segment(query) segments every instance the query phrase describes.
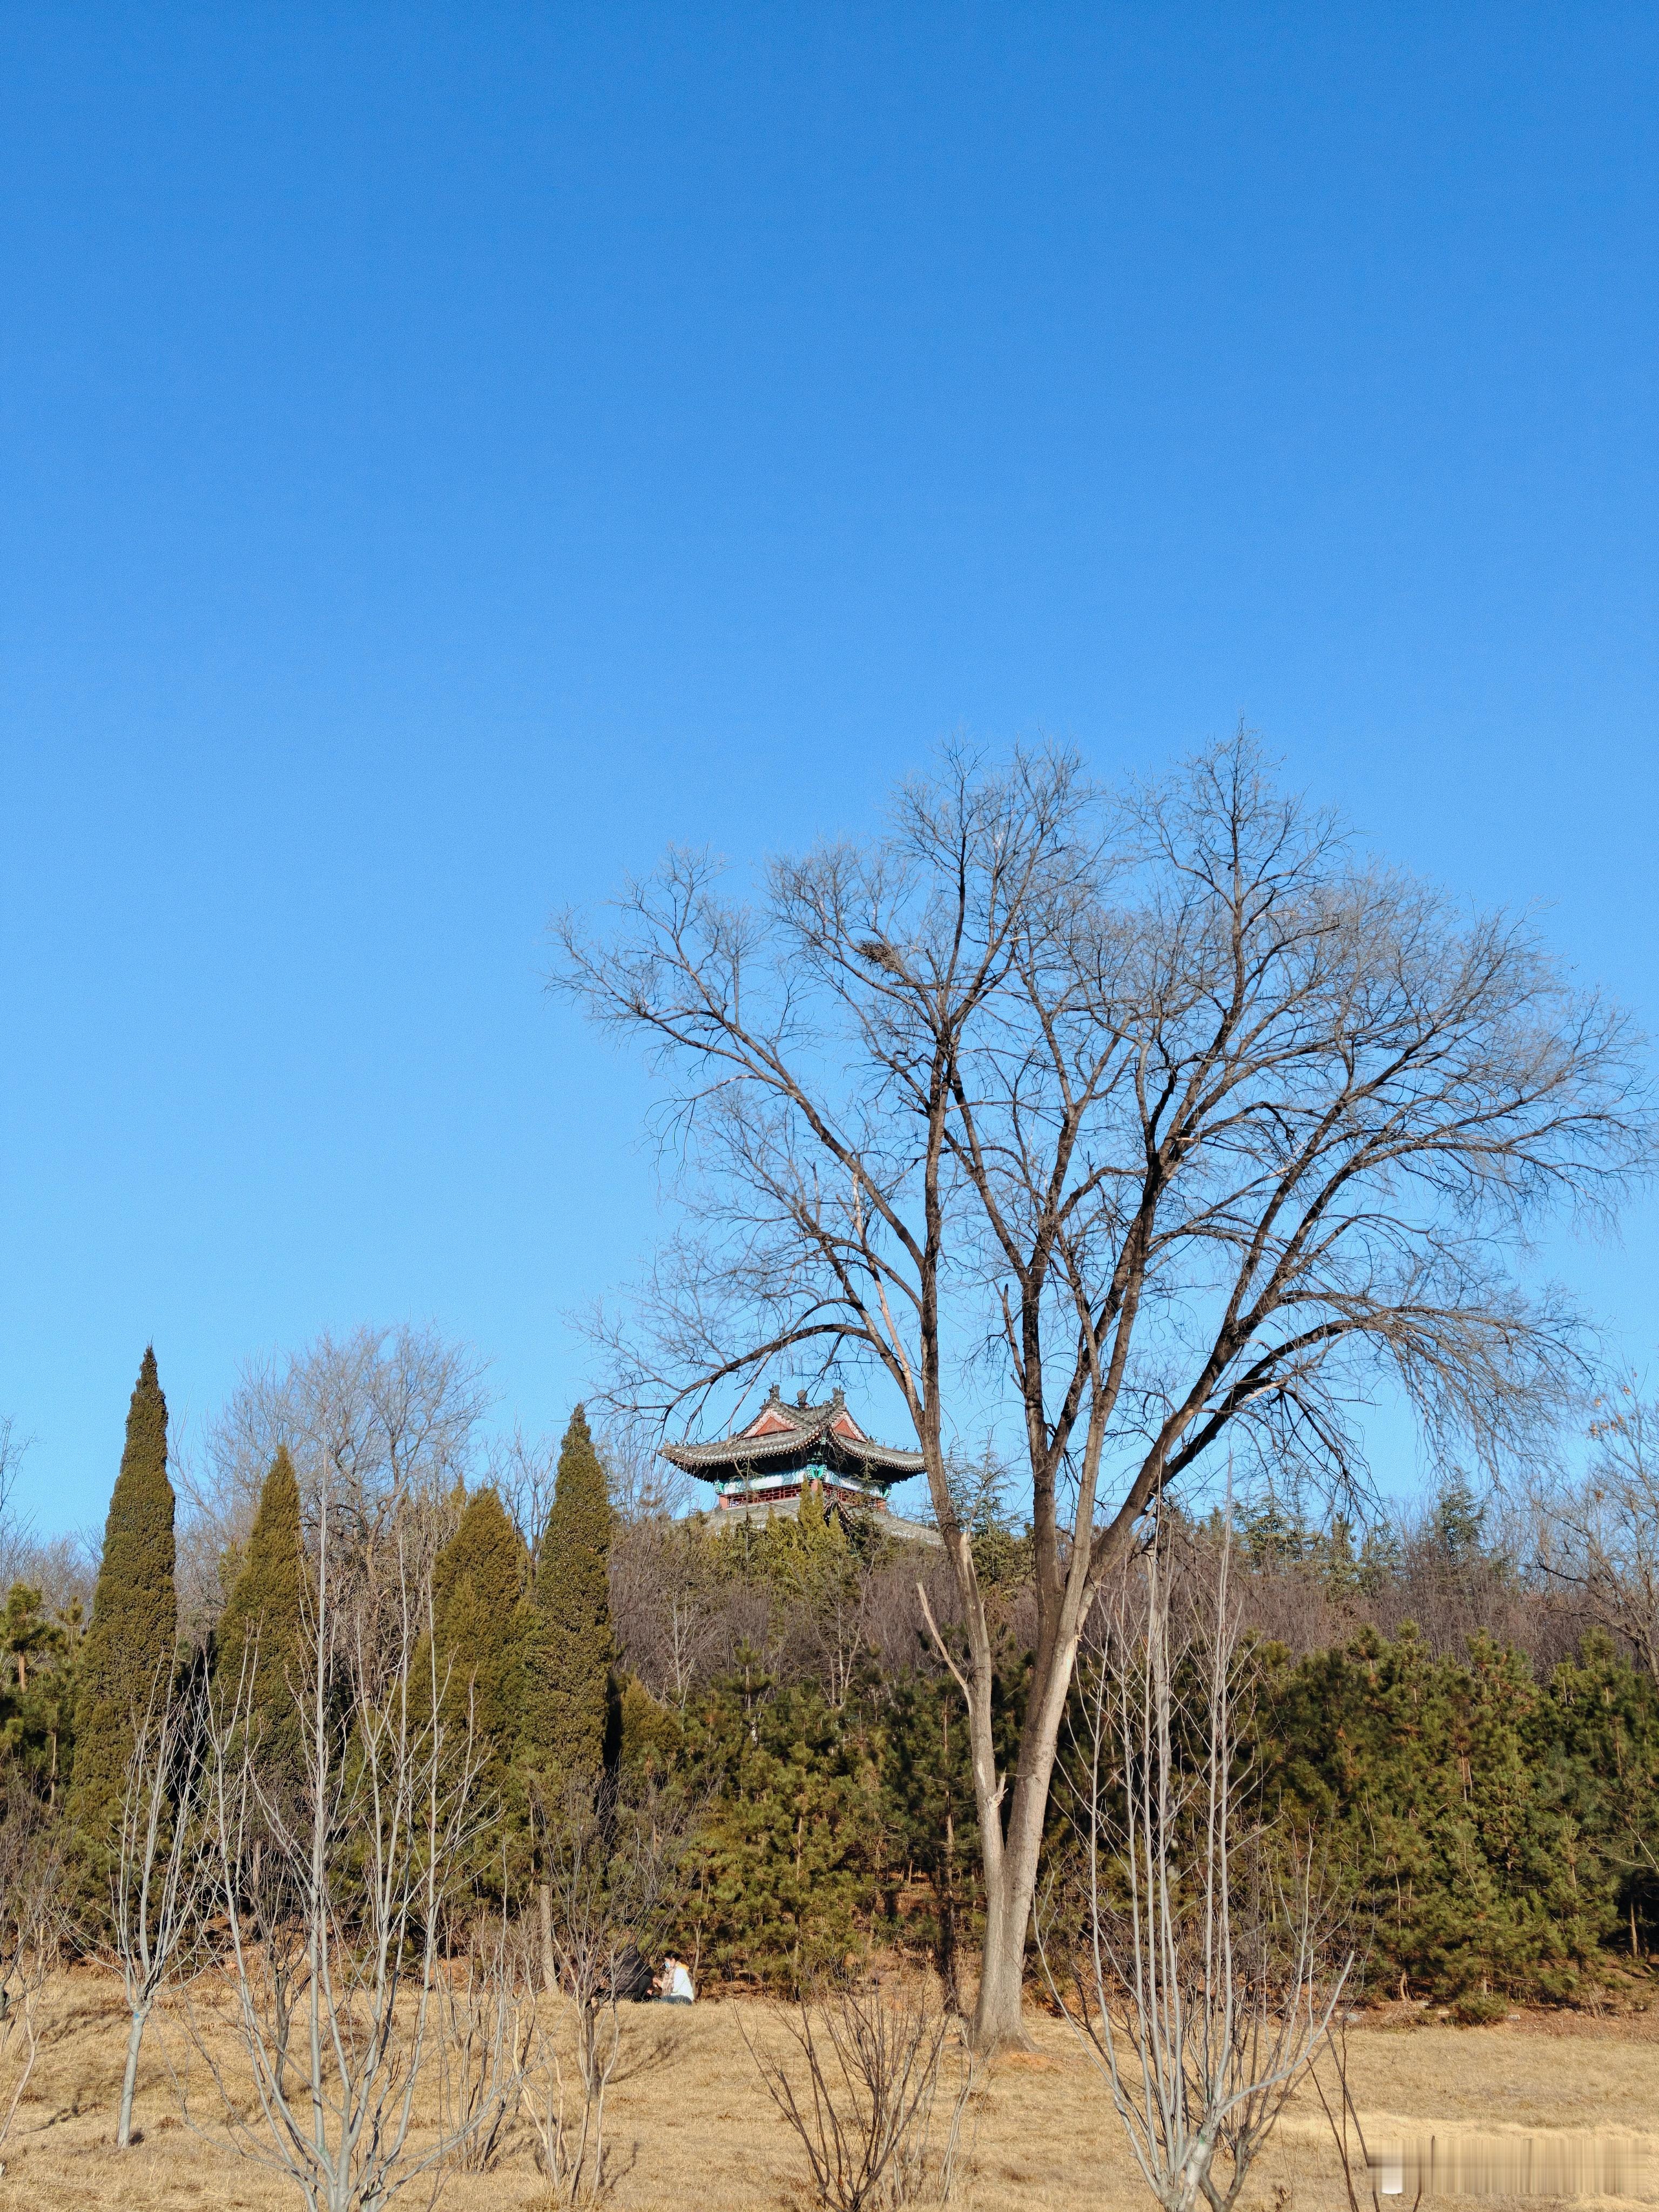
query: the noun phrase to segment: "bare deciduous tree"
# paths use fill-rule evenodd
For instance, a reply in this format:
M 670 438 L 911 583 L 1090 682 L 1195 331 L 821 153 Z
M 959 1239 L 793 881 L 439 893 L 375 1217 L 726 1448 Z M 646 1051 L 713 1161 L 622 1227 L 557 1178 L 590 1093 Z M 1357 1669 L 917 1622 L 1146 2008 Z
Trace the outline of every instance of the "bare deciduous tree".
M 114 1953 L 131 2018 L 118 2115 L 117 2145 L 125 2148 L 131 2142 L 132 2111 L 143 2036 L 163 1990 L 176 1973 L 196 1932 L 204 1871 L 198 1819 L 204 1776 L 203 1716 L 198 1683 L 191 1677 L 175 1682 L 170 1654 L 161 1668 L 146 1711 L 134 1718 L 134 1736 L 123 1789 L 120 1824 L 111 1873 L 111 1923 Z
M 698 1522 L 652 1518 L 619 1530 L 610 1555 L 612 1621 L 629 1663 L 655 1696 L 683 1711 L 690 1691 L 723 1647 L 727 1584 L 713 1547 L 720 1539 L 706 1534 Z
M 187 1455 L 173 1471 L 182 1506 L 179 1564 L 182 1612 L 187 1620 L 211 1619 L 228 1593 L 221 1587 L 222 1565 L 235 1562 L 250 1530 L 259 1495 L 279 1445 L 286 1445 L 293 1458 L 311 1522 L 325 1486 L 339 1528 L 371 1534 L 397 1518 L 407 1544 L 416 1541 L 411 1504 L 438 1507 L 472 1466 L 478 1425 L 488 1406 L 483 1362 L 432 1328 L 404 1325 L 389 1329 L 363 1327 L 340 1339 L 325 1333 L 298 1352 L 249 1364 L 224 1408 L 207 1429 L 200 1455 Z M 441 1512 L 434 1517 L 433 1541 L 447 1534 Z
M 605 2104 L 623 2052 L 621 2004 L 644 1970 L 642 1958 L 659 1934 L 670 1881 L 687 1832 L 685 1812 L 648 1794 L 632 1801 L 607 1777 L 599 1785 L 573 1777 L 545 1814 L 543 1856 L 547 1919 L 543 1931 L 544 1984 L 565 2000 L 574 2043 L 574 2096 L 568 2098 L 558 2021 L 532 2005 L 524 2090 L 545 2173 L 562 2201 L 571 2205 L 598 2202 L 610 2185 Z
M 600 1423 L 595 1441 L 606 1473 L 607 1491 L 617 1519 L 624 1525 L 671 1519 L 697 1502 L 697 1486 L 694 1479 L 664 1459 L 659 1452 L 659 1436 L 647 1420 L 615 1416 Z
M 607 1491 L 618 1526 L 629 1529 L 668 1522 L 688 1501 L 690 1480 L 657 1455 L 653 1442 L 637 1422 L 615 1421 L 601 1426 L 594 1440 L 605 1470 Z M 526 1548 L 533 1571 L 554 1498 L 562 1439 L 555 1436 L 529 1437 L 516 1425 L 511 1436 L 493 1440 L 488 1453 L 489 1477 Z
M 529 2056 L 531 2020 L 520 1998 L 524 1983 L 518 1968 L 523 1946 L 504 1906 L 498 1912 L 482 1917 L 471 1929 L 463 1965 L 458 1975 L 453 1965 L 438 1979 L 436 1996 L 444 2013 L 440 2072 L 441 2128 L 454 2146 L 453 2162 L 459 2169 L 477 2173 L 491 2172 L 499 2165 L 522 2103 L 524 2079 Z
M 1628 1384 L 1590 1431 L 1598 1450 L 1581 1480 L 1558 1482 L 1538 1497 L 1538 1560 L 1550 1582 L 1574 1592 L 1593 1621 L 1610 1632 L 1654 1681 L 1659 1682 L 1659 1411 Z
M 0 1559 L 9 1560 L 21 1537 L 12 1510 L 13 1496 L 29 1440 L 18 1433 L 13 1415 L 0 1413 Z
M 1568 987 L 1525 924 L 1466 915 L 1433 891 L 1353 856 L 1329 818 L 1278 791 L 1243 733 L 1158 786 L 1106 802 L 1066 757 L 1020 753 L 1000 772 L 951 756 L 934 781 L 902 787 L 886 836 L 771 862 L 756 906 L 723 902 L 712 862 L 679 851 L 625 895 L 608 934 L 563 919 L 554 984 L 649 1056 L 667 1085 L 661 1136 L 685 1216 L 632 1306 L 599 1323 L 615 1362 L 612 1400 L 684 1427 L 731 1413 L 786 1354 L 844 1376 L 863 1365 L 884 1374 L 907 1406 L 956 1583 L 984 1873 L 986 1933 L 975 2032 L 985 2043 L 1019 2036 L 1023 1958 L 1058 1733 L 1084 1620 L 1148 1508 L 1223 1442 L 1334 1485 L 1364 1474 L 1357 1417 L 1382 1380 L 1404 1394 L 1433 1440 L 1498 1462 L 1582 1375 L 1582 1333 L 1560 1299 L 1525 1291 L 1511 1267 L 1530 1224 L 1558 1203 L 1605 1209 L 1649 1153 L 1651 1127 L 1622 1018 Z M 993 1733 L 994 1636 L 947 1471 L 967 1370 L 976 1420 L 987 1401 L 1024 1444 L 1030 1487 L 1037 1621 L 1030 1696 L 1011 1771 L 1000 1764 Z
M 555 1493 L 559 1444 L 556 1437 L 526 1436 L 521 1425 L 515 1424 L 512 1435 L 492 1439 L 486 1452 L 489 1478 L 523 1542 L 532 1575 L 539 1559 L 540 1546 Z
M 253 2111 L 218 2058 L 214 2023 L 198 2024 L 194 2041 L 218 2086 L 232 2138 L 245 2154 L 289 2176 L 313 2212 L 353 2212 L 381 2206 L 419 2179 L 439 2174 L 491 2120 L 498 2103 L 489 2086 L 457 2081 L 455 2068 L 470 2063 L 494 2077 L 510 2069 L 507 2033 L 459 2042 L 441 1988 L 443 1935 L 459 1868 L 487 1811 L 476 1795 L 480 1757 L 470 1728 L 447 1723 L 431 1635 L 429 1585 L 414 1573 L 395 1516 L 379 1520 L 379 1553 L 365 1574 L 360 1553 L 343 1573 L 336 1566 L 337 1523 L 325 1480 L 319 1501 L 316 1549 L 306 1602 L 302 1680 L 293 1686 L 304 1718 L 299 1786 L 267 1778 L 246 1711 L 250 1665 L 237 1704 L 214 1715 L 210 1826 L 239 2042 L 252 2078 Z M 417 2098 L 435 2097 L 440 2124 L 415 2136 Z
M 1215 1585 L 1193 1584 L 1190 1621 L 1174 1625 L 1166 1571 L 1154 1544 L 1141 1583 L 1124 1589 L 1087 1668 L 1082 1802 L 1073 1818 L 1082 1862 L 1083 1911 L 1067 1973 L 1056 1959 L 1056 1929 L 1038 1924 L 1049 1985 L 1103 2078 L 1139 2169 L 1165 2212 L 1191 2212 L 1201 2197 L 1213 2212 L 1230 2212 L 1295 2085 L 1323 2045 L 1353 1957 L 1336 1951 L 1334 1926 L 1317 1893 L 1312 1852 L 1264 1833 L 1249 1800 L 1233 1710 L 1238 1616 L 1228 1589 L 1225 1550 Z M 1218 2155 L 1230 2168 L 1224 2185 L 1215 2178 Z
M 57 1842 L 48 1820 L 20 1776 L 5 1777 L 5 1814 L 0 1823 L 0 2149 L 3 2148 L 39 2054 L 40 1998 L 56 1960 L 60 1933 L 59 1885 L 62 1869 Z
M 927 2202 L 947 2203 L 952 2193 L 963 2117 L 975 2079 L 972 2057 L 949 2015 L 935 2008 L 923 1983 L 896 1990 L 847 1989 L 816 1997 L 803 1996 L 794 2012 L 773 2012 L 781 2049 L 757 2045 L 740 2020 L 739 2027 L 775 2106 L 799 2142 L 811 2177 L 814 2202 L 839 2212 L 865 2212 Z M 933 2140 L 939 2089 L 953 2045 L 957 2060 L 942 2142 Z
M 1310 2069 L 1310 2076 L 1328 2124 L 1341 2169 L 1349 2212 L 1363 2212 L 1356 2168 L 1364 2174 L 1364 2190 L 1373 2212 L 1382 2212 L 1382 2160 L 1367 2142 L 1363 2123 L 1352 2088 L 1347 2054 L 1346 2022 L 1336 2027 L 1327 2043 L 1335 2098 L 1334 2106 L 1317 2065 Z M 1420 2172 L 1411 2212 L 1419 2212 L 1424 2193 L 1424 2178 Z M 1403 2195 L 1403 2169 L 1399 2190 L 1390 2189 L 1390 2196 Z

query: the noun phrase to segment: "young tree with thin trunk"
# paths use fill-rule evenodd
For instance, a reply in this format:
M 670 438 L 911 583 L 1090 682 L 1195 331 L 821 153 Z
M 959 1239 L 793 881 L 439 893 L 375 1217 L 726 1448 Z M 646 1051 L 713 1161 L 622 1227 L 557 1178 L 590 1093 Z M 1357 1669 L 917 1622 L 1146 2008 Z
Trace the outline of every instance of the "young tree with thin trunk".
M 195 2044 L 217 2084 L 233 2140 L 244 2154 L 289 2177 L 313 2212 L 368 2212 L 456 2159 L 495 2110 L 494 2080 L 511 2060 L 504 2035 L 470 2050 L 489 2081 L 457 2084 L 453 2014 L 440 1988 L 445 1925 L 473 1844 L 492 1809 L 477 1796 L 478 1753 L 469 1715 L 452 1723 L 434 1656 L 429 1584 L 411 1577 L 394 1521 L 380 1528 L 381 1553 L 367 1562 L 355 1547 L 342 1559 L 337 1517 L 325 1484 L 319 1492 L 318 1535 L 305 1593 L 299 1702 L 301 1721 L 298 1789 L 269 1780 L 248 1715 L 252 1653 L 228 1707 L 215 1701 L 207 1826 L 240 2051 L 252 2087 L 223 2072 L 217 2017 L 192 2022 Z M 417 2101 L 438 2086 L 443 2117 L 437 2130 L 416 2132 Z
M 1073 1926 L 1038 1923 L 1049 1990 L 1103 2078 L 1139 2169 L 1164 2212 L 1231 2212 L 1294 2088 L 1324 2045 L 1353 1957 L 1316 1881 L 1316 1858 L 1305 1838 L 1269 1834 L 1242 1749 L 1235 1710 L 1239 1616 L 1228 1584 L 1229 1544 L 1224 1544 L 1218 1577 L 1172 1603 L 1168 1565 L 1155 1540 L 1139 1575 L 1121 1591 L 1088 1661 L 1077 1745 L 1081 1785 L 1071 1820 L 1080 1866 L 1080 1910 Z
M 33 2072 L 40 2045 L 40 2001 L 57 1960 L 61 1929 L 61 1859 L 55 1825 L 14 1769 L 5 1778 L 5 1813 L 0 1822 L 0 2146 L 3 2149 Z
M 799 2144 L 811 2179 L 811 2202 L 833 2212 L 873 2212 L 873 2209 L 950 2203 L 960 2150 L 963 2123 L 975 2081 L 975 2064 L 949 2013 L 938 2010 L 927 1983 L 884 1988 L 875 1985 L 801 1994 L 794 2010 L 775 2012 L 770 2045 L 753 2038 L 739 2020 L 739 2029 L 777 2113 Z M 935 2112 L 943 2081 L 949 2110 L 942 2142 L 934 2141 Z
M 523 2085 L 544 2170 L 562 2203 L 598 2203 L 608 2191 L 605 2100 L 622 2057 L 621 2003 L 659 1937 L 686 1832 L 684 1814 L 647 1792 L 630 1798 L 613 1781 L 573 1774 L 547 1810 L 542 1874 L 547 1903 L 545 1986 L 566 2000 L 574 2041 L 575 2098 L 567 2100 L 559 2023 L 530 2002 Z
M 687 1216 L 631 1310 L 602 1328 L 617 1361 L 613 1399 L 686 1426 L 758 1383 L 784 1355 L 884 1374 L 908 1410 L 955 1581 L 983 1866 L 987 1928 L 975 2028 L 982 2043 L 1019 2037 L 1023 1963 L 1057 1737 L 1087 1610 L 1158 1497 L 1227 1443 L 1340 1484 L 1363 1469 L 1354 1416 L 1381 1384 L 1405 1395 L 1435 1441 L 1500 1461 L 1583 1373 L 1579 1327 L 1559 1297 L 1528 1294 L 1511 1267 L 1529 1226 L 1559 1202 L 1605 1209 L 1650 1151 L 1651 1127 L 1622 1020 L 1567 986 L 1524 924 L 1466 915 L 1443 896 L 1352 854 L 1330 819 L 1279 792 L 1243 734 L 1152 788 L 1105 800 L 1066 757 L 1020 753 L 1001 771 L 952 756 L 933 781 L 902 787 L 886 835 L 771 862 L 755 906 L 724 902 L 710 861 L 679 852 L 624 896 L 611 933 L 562 921 L 555 984 L 652 1057 L 667 1087 L 664 1135 Z M 1000 1764 L 993 1729 L 994 1643 L 969 1541 L 946 1479 L 958 1388 L 969 1368 L 975 1413 L 992 1387 L 1030 1471 L 1037 1623 L 1030 1694 L 1012 1762 Z
M 133 2105 L 143 2037 L 164 1989 L 176 1974 L 195 1931 L 204 1873 L 198 1820 L 203 1778 L 203 1714 L 190 1677 L 176 1682 L 170 1662 L 159 1672 L 149 1701 L 133 1725 L 111 1879 L 110 1915 L 114 1949 L 131 2019 L 118 2114 L 117 2145 L 125 2149 L 131 2142 Z

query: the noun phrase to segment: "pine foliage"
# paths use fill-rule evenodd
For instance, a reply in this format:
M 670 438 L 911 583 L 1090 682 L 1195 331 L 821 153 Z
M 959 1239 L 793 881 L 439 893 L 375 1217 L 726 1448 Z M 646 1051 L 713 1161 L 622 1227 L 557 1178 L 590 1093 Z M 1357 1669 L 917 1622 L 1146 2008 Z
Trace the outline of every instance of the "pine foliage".
M 301 1537 L 300 1488 L 287 1447 L 279 1447 L 264 1485 L 244 1564 L 220 1620 L 214 1685 L 222 1711 L 241 1698 L 273 1772 L 293 1776 L 298 1771 L 300 1719 L 295 1700 L 301 1684 L 305 1564 Z
M 483 1488 L 467 1502 L 456 1530 L 434 1562 L 432 1597 L 436 1671 L 443 1717 L 453 1729 L 465 1729 L 471 1714 L 485 1790 L 499 1792 L 514 1747 L 521 1691 L 523 1614 L 520 1607 L 528 1570 L 527 1554 L 494 1488 Z
M 520 1745 L 525 1765 L 545 1780 L 599 1773 L 605 1753 L 610 1678 L 615 1656 L 607 1573 L 613 1518 L 605 1474 L 581 1407 L 575 1407 L 558 1459 L 554 1498 L 539 1550 L 534 1591 L 532 1633 L 526 1657 Z
M 839 1971 L 859 1944 L 860 1913 L 867 1917 L 879 1899 L 882 1833 L 878 1741 L 853 1717 L 835 1712 L 818 1691 L 808 1686 L 773 1687 L 757 1680 L 751 1668 L 748 1679 L 728 1681 L 705 1699 L 687 1731 L 688 1761 L 711 1808 L 682 1918 L 696 1934 L 699 1955 L 722 1977 L 796 1991 L 827 1972 Z
M 1571 1999 L 1619 1928 L 1639 1812 L 1659 1778 L 1659 1722 L 1650 1689 L 1596 1640 L 1540 1685 L 1521 1655 L 1477 1633 L 1464 1659 L 1435 1658 L 1409 1622 L 1393 1640 L 1365 1628 L 1346 1648 L 1310 1654 L 1273 1685 L 1262 1714 L 1264 1745 L 1293 1822 L 1311 1819 L 1332 1834 L 1334 1863 L 1343 1869 L 1358 1923 L 1372 1933 L 1374 1975 L 1382 1989 L 1447 1999 L 1471 1992 Z
M 83 1840 L 96 1853 L 106 1848 L 116 1823 L 134 1737 L 134 1722 L 161 1687 L 173 1661 L 176 1634 L 174 1497 L 167 1470 L 167 1412 L 153 1348 L 147 1348 L 131 1402 L 124 1453 L 110 1505 L 91 1620 L 81 1659 L 70 1810 Z
M 9 1593 L 0 1634 L 4 1656 L 3 1680 L 0 1682 L 0 1754 L 9 1766 L 20 1770 L 40 1800 L 49 1808 L 57 1807 L 72 1745 L 72 1722 L 76 1699 L 76 1662 L 82 1638 L 79 1601 L 58 1614 L 49 1613 L 40 1589 L 19 1581 Z
M 488 1817 L 454 1875 L 514 1913 L 530 1916 L 561 1808 L 606 1778 L 695 1833 L 674 1873 L 677 1934 L 711 1978 L 794 1989 L 874 1946 L 929 1948 L 948 1989 L 957 1990 L 983 1921 L 975 1809 L 961 1701 L 912 1609 L 916 1569 L 871 1522 L 829 1514 L 810 1489 L 795 1512 L 714 1533 L 706 1522 L 614 1522 L 605 1469 L 580 1407 L 566 1433 L 536 1567 L 495 1490 L 462 1491 L 410 1522 L 424 1544 L 451 1530 L 430 1568 L 431 1635 L 416 1655 L 416 1682 L 441 1685 L 442 1713 L 457 1747 L 470 1725 Z M 1260 1784 L 1264 1841 L 1317 1839 L 1334 1904 L 1364 1952 L 1369 1989 L 1449 2004 L 1474 2020 L 1516 2000 L 1595 1999 L 1659 1954 L 1659 1685 L 1599 1629 L 1567 1639 L 1486 1536 L 1479 1500 L 1449 1488 L 1419 1528 L 1313 1528 L 1274 1500 L 1242 1524 L 1239 1574 L 1261 1610 L 1240 1659 L 1241 1753 Z M 0 1778 L 60 1818 L 64 1771 L 84 1901 L 101 1892 L 134 1719 L 176 1663 L 172 1492 L 166 1474 L 166 1408 L 149 1353 L 134 1396 L 89 1631 L 69 1596 L 19 1583 L 0 1612 Z M 251 1702 L 266 1778 L 297 1777 L 307 1563 L 295 1470 L 278 1451 L 218 1633 L 215 1680 L 223 1706 L 240 1686 Z M 982 1579 L 1000 1595 L 993 1736 L 1000 1763 L 1012 1758 L 1030 1680 L 1028 1547 L 982 1485 L 969 1522 Z M 1049 1866 L 1063 1875 L 1074 1761 L 1063 1751 L 1048 1828 Z M 1205 1573 L 1225 1530 L 1188 1524 L 1191 1572 Z M 1535 1668 L 1506 1623 L 1543 1620 Z M 1414 1628 L 1404 1600 L 1431 1607 Z

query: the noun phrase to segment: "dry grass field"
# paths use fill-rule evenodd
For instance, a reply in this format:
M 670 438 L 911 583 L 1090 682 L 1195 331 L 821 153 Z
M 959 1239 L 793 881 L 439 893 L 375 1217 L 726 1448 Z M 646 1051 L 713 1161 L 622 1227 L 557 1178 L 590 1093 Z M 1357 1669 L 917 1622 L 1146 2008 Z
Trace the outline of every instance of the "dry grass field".
M 1494 2027 L 1465 2029 L 1382 2016 L 1350 2032 L 1350 2071 L 1360 2108 L 1376 2136 L 1463 2141 L 1613 2134 L 1628 2143 L 1632 2180 L 1622 2198 L 1659 2199 L 1659 2014 L 1607 2021 L 1542 2014 Z M 112 1985 L 79 1972 L 52 1990 L 46 2045 L 4 2151 L 0 2212 L 112 2212 L 294 2206 L 293 2185 L 236 2155 L 219 2126 L 197 2063 L 201 2132 L 180 2122 L 179 2091 L 167 2060 L 185 2069 L 189 2046 L 174 2025 L 146 2045 L 136 2115 L 144 2141 L 122 2154 L 112 2148 L 112 2122 L 125 2023 Z M 738 2028 L 765 2033 L 765 2008 L 714 2002 L 688 2010 L 630 2008 L 623 2075 L 612 2090 L 610 2131 L 620 2171 L 612 2198 L 619 2212 L 766 2212 L 805 2203 L 793 2137 L 770 2106 Z M 954 2201 L 972 2212 L 1066 2212 L 1150 2206 L 1098 2081 L 1062 2023 L 1038 2019 L 1036 2051 L 997 2062 L 973 2101 L 969 2177 Z M 1243 2212 L 1336 2212 L 1345 2202 L 1328 2131 L 1314 2101 L 1301 2096 L 1245 2190 Z M 503 2212 L 550 2202 L 523 2138 L 489 2176 L 456 2175 L 441 2200 L 455 2212 Z

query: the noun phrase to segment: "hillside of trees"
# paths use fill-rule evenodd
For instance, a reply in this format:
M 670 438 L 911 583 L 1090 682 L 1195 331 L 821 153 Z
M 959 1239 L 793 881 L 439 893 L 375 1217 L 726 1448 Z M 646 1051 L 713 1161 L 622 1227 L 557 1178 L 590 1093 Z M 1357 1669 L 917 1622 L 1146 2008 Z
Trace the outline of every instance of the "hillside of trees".
M 394 1589 L 413 1599 L 408 1678 L 466 1750 L 473 1819 L 456 1833 L 453 1894 L 535 1923 L 547 1821 L 571 1789 L 665 1820 L 680 1838 L 653 1915 L 705 1985 L 795 1990 L 856 1960 L 896 1951 L 932 1960 L 955 2002 L 970 1996 L 981 1909 L 975 1803 L 960 1692 L 925 1624 L 919 1580 L 951 1644 L 954 1585 L 939 1554 L 884 1537 L 878 1516 L 830 1519 L 809 1496 L 798 1517 L 727 1534 L 657 1492 L 649 1462 L 590 1430 L 580 1407 L 555 1449 L 517 1443 L 481 1465 L 467 1370 L 441 1347 L 410 1334 L 323 1348 L 243 1397 L 177 1514 L 154 1356 L 141 1373 L 94 1589 L 63 1552 L 14 1546 L 1 1704 L 8 1827 L 46 1838 L 70 1876 L 76 1943 L 107 1952 L 124 1800 L 142 1778 L 145 1717 L 168 1698 L 218 1746 L 256 1741 L 272 1807 L 302 1791 L 319 1541 L 327 1516 L 342 1589 L 386 1629 Z M 1581 1489 L 1503 1511 L 1455 1484 L 1419 1513 L 1356 1526 L 1267 1499 L 1239 1510 L 1231 1539 L 1242 1640 L 1243 1747 L 1268 1820 L 1320 1838 L 1375 1994 L 1570 2002 L 1594 1997 L 1640 1966 L 1659 1937 L 1659 1695 L 1641 1597 L 1644 1553 L 1616 1540 L 1635 1511 L 1628 1470 L 1645 1467 L 1638 1413 L 1606 1425 L 1598 1470 Z M 976 1568 L 996 1625 L 998 1728 L 1012 1741 L 1021 1724 L 1034 1626 L 1030 1536 L 988 1467 L 962 1477 Z M 1214 1514 L 1183 1519 L 1167 1507 L 1163 1540 L 1186 1576 L 1212 1578 L 1227 1535 Z M 354 1448 L 326 1455 L 295 1409 L 300 1382 L 356 1421 Z M 1064 1741 L 1048 1856 L 1066 1850 Z M 399 1428 L 383 1418 L 392 1388 L 428 1405 Z M 339 1705 L 350 1672 L 343 1646 L 324 1692 Z M 276 1440 L 285 1387 L 295 1433 Z M 246 1466 L 271 1447 L 257 1486 Z

